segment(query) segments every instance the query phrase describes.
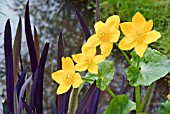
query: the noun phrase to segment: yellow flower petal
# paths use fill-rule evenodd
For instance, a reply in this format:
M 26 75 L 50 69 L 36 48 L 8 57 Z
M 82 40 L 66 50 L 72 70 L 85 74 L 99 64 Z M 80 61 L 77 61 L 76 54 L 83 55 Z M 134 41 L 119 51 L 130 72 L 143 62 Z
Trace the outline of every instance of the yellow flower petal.
M 170 100 L 170 94 L 167 95 L 168 100 Z
M 147 44 L 141 43 L 139 44 L 137 44 L 135 48 L 136 54 L 140 56 L 140 58 L 142 58 L 144 53 L 146 50 L 148 46 Z
M 73 82 L 72 84 L 73 88 L 78 88 L 83 81 L 82 82 L 81 75 L 78 73 L 74 73 L 76 74 L 72 77 L 74 77 Z
M 134 30 L 134 28 L 132 22 L 125 22 L 120 24 L 121 31 L 122 31 L 124 35 L 128 35 L 132 33 Z
M 86 65 L 82 60 L 82 62 L 75 65 L 76 72 L 77 71 L 85 71 L 88 67 L 87 63 Z
M 144 40 L 144 43 L 148 44 L 154 42 L 158 40 L 161 36 L 160 32 L 158 32 L 154 30 L 152 31 L 151 31 L 147 33 L 146 32 L 146 36 Z
M 135 42 L 133 37 L 124 37 L 119 43 L 118 45 L 121 50 L 129 50 L 136 46 L 137 43 Z
M 92 73 L 98 74 L 98 65 L 92 64 L 90 64 L 88 68 L 88 71 Z
M 70 89 L 71 85 L 72 84 L 62 84 L 61 86 L 61 83 L 57 89 L 57 93 L 58 95 L 61 94 L 65 93 Z
M 86 43 L 82 46 L 82 47 L 81 51 L 82 49 L 82 54 L 86 56 L 95 56 L 96 52 L 96 47 L 89 47 L 87 43 Z
M 132 24 L 133 22 L 134 26 L 138 28 L 143 26 L 146 22 L 146 21 L 143 15 L 139 12 L 138 12 L 133 16 L 132 20 Z
M 71 58 L 69 57 L 65 57 L 67 58 L 62 57 L 62 68 L 64 71 L 71 72 L 75 72 L 74 64 Z
M 101 31 L 104 31 L 102 30 L 107 28 L 106 24 L 101 21 L 97 22 L 96 22 L 94 26 L 96 34 L 100 33 L 98 34 L 100 34 Z
M 87 45 L 90 47 L 94 47 L 98 46 L 101 42 L 97 36 L 97 34 L 95 34 L 91 36 L 90 37 L 87 42 Z
M 153 21 L 152 20 L 148 20 L 150 21 L 146 22 L 143 28 L 144 33 L 145 32 L 147 32 L 151 31 L 151 30 L 153 26 Z
M 100 63 L 106 59 L 106 57 L 102 55 L 96 55 L 93 59 L 93 63 L 95 64 L 99 64 Z
M 113 47 L 113 43 L 107 42 L 102 42 L 101 46 L 100 44 L 101 54 L 102 54 L 106 57 L 110 55 L 111 52 Z
M 52 74 L 52 79 L 58 83 L 60 84 L 63 83 L 63 79 L 62 79 L 64 75 L 64 71 L 63 70 L 59 70 L 53 73 Z
M 109 39 L 109 41 L 113 43 L 113 42 L 117 42 L 120 36 L 120 31 L 116 29 L 114 29 L 113 32 L 110 33 L 112 33 Z
M 78 53 L 80 54 L 72 55 L 73 60 L 77 63 L 81 62 L 83 58 L 83 57 L 82 53 Z
M 114 29 L 112 28 L 117 29 L 118 29 L 120 21 L 120 19 L 118 15 L 112 15 L 114 16 L 110 16 L 106 21 L 107 22 L 105 22 L 108 27 Z

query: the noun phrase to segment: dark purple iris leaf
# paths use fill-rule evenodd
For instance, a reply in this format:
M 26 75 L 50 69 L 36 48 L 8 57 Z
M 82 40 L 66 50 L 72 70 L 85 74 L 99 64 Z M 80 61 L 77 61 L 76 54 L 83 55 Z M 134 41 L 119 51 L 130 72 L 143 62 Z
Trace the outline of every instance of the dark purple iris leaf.
M 124 75 L 123 74 L 122 82 L 119 93 L 120 95 L 123 94 L 124 89 L 125 79 Z
M 76 114 L 80 114 L 84 113 L 86 107 L 88 103 L 92 97 L 92 96 L 96 90 L 97 89 L 95 81 L 86 92 L 82 99 L 78 105 L 78 107 L 76 111 Z
M 100 21 L 101 20 L 100 17 L 100 11 L 99 0 L 96 0 L 96 9 L 95 18 L 96 22 Z
M 90 100 L 89 100 L 88 104 L 86 108 L 87 114 L 97 114 L 97 110 L 100 97 L 100 95 L 101 91 L 98 87 L 93 94 Z
M 13 98 L 14 94 L 14 81 L 13 66 L 12 48 L 12 38 L 11 31 L 10 20 L 8 19 L 5 26 L 4 41 L 4 46 L 5 60 L 6 76 L 6 81 L 7 97 L 7 103 L 9 111 L 12 114 L 14 114 L 14 96 Z
M 81 25 L 84 35 L 85 40 L 87 41 L 88 39 L 91 35 L 90 31 L 87 25 L 87 24 L 84 19 L 81 15 L 78 10 L 75 10 L 77 17 Z
M 25 30 L 27 43 L 29 52 L 31 65 L 32 73 L 34 74 L 36 69 L 38 65 L 38 63 L 36 53 L 34 44 L 33 39 L 31 28 L 30 20 L 29 11 L 29 1 L 28 1 L 26 6 L 25 17 Z
M 38 82 L 36 94 L 36 97 L 35 102 L 36 100 L 35 104 L 36 110 L 38 114 L 43 114 L 43 85 L 44 73 L 45 63 L 47 59 L 48 51 L 49 47 L 49 43 L 46 43 L 43 50 L 40 60 L 39 67 Z
M 27 113 L 28 114 L 34 114 L 32 108 L 26 103 L 24 99 L 22 99 L 23 105 L 23 106 L 25 109 Z
M 23 70 L 22 74 L 19 76 L 19 79 L 16 85 L 16 93 L 17 93 L 17 98 L 19 98 L 19 95 L 22 85 L 24 84 L 25 81 L 26 73 L 27 73 L 27 70 L 25 69 Z M 18 100 L 19 100 L 19 99 Z

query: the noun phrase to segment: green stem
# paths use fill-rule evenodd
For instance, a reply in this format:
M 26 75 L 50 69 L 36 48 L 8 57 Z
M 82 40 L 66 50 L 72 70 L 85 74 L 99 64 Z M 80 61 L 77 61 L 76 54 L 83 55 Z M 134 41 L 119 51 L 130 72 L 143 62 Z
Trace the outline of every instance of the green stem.
M 155 82 L 148 87 L 146 92 L 145 93 L 144 97 L 142 101 L 141 108 L 143 112 L 147 112 L 148 110 L 149 105 L 153 94 L 155 88 L 156 82 Z
M 70 98 L 68 112 L 68 114 L 75 114 L 78 103 L 78 91 L 79 89 L 78 88 L 74 88 L 72 91 Z
M 136 86 L 135 89 L 136 103 L 136 114 L 139 114 L 141 112 L 140 99 L 140 86 Z
M 110 95 L 110 96 L 114 97 L 115 95 L 109 87 L 107 85 L 106 89 L 107 91 Z
M 127 61 L 129 64 L 130 66 L 131 64 L 130 59 L 129 58 L 125 52 L 118 47 L 118 44 L 116 42 L 115 44 L 119 49 L 124 56 Z

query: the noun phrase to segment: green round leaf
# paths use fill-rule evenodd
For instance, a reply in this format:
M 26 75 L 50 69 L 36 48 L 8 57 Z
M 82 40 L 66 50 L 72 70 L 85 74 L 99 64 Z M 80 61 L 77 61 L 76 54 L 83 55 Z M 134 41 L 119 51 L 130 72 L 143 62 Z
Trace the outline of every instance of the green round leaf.
M 170 114 L 170 101 L 166 101 L 165 103 L 162 103 L 158 110 L 158 114 Z
M 105 114 L 130 114 L 128 113 L 132 110 L 135 110 L 136 108 L 136 104 L 132 101 L 128 100 L 128 97 L 127 96 L 123 94 L 124 95 L 115 96 L 111 101 L 109 105 L 104 113 Z
M 170 60 L 164 55 L 163 55 L 159 52 L 153 49 L 148 48 L 144 55 L 142 59 L 136 57 L 138 56 L 136 54 L 133 50 L 132 55 L 132 57 L 131 62 L 132 62 L 131 66 L 128 67 L 126 71 L 127 77 L 131 86 L 136 86 L 140 85 L 147 86 L 154 82 L 155 81 L 165 76 L 170 72 Z M 137 66 L 137 60 L 140 59 L 139 66 L 138 68 Z
M 88 72 L 85 77 L 84 80 L 85 80 L 90 83 L 92 84 L 96 79 L 96 83 L 97 87 L 101 89 L 101 90 L 105 90 L 105 89 L 109 84 L 113 78 L 114 74 L 114 66 L 113 61 L 110 61 L 106 60 L 104 61 L 98 65 L 98 74 L 96 74 Z

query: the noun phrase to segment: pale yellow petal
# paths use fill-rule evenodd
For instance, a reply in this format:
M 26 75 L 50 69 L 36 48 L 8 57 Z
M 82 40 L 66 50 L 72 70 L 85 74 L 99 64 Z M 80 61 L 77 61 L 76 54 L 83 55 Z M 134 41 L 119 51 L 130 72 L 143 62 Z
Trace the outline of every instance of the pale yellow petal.
M 138 28 L 143 26 L 146 22 L 146 21 L 143 15 L 139 12 L 138 12 L 133 16 L 132 20 L 132 24 L 133 22 L 134 26 Z
M 102 55 L 97 55 L 92 59 L 94 60 L 92 60 L 94 64 L 99 64 L 100 63 L 106 59 L 106 57 Z
M 90 64 L 88 68 L 88 71 L 92 73 L 98 74 L 98 65 L 92 64 Z
M 160 32 L 158 32 L 154 30 L 152 31 L 151 31 L 147 33 L 146 32 L 146 37 L 144 39 L 144 43 L 148 44 L 154 42 L 158 40 L 161 36 Z
M 107 28 L 106 24 L 101 21 L 97 22 L 96 22 L 94 26 L 96 34 L 100 33 L 98 34 L 100 34 L 101 31 L 104 31 L 102 30 Z
M 75 65 L 76 72 L 77 71 L 85 71 L 88 67 L 88 65 L 83 62 L 81 63 L 79 63 Z
M 67 58 L 62 57 L 62 68 L 64 71 L 71 72 L 75 72 L 74 64 L 71 58 L 69 57 L 65 57 Z
M 83 57 L 82 53 L 78 53 L 80 54 L 72 55 L 73 60 L 77 63 L 83 62 L 82 61 Z
M 123 33 L 125 36 L 130 34 L 133 33 L 134 29 L 132 22 L 125 22 L 120 24 L 120 28 Z
M 65 93 L 70 89 L 71 85 L 72 84 L 60 84 L 58 88 L 57 89 L 57 93 L 58 95 L 61 94 Z
M 136 54 L 140 56 L 140 58 L 142 58 L 148 46 L 147 44 L 142 43 L 138 43 L 135 48 Z
M 133 37 L 125 37 L 122 39 L 121 40 L 118 45 L 121 50 L 129 50 L 136 46 L 137 43 L 135 42 Z
M 91 36 L 90 37 L 87 41 L 87 45 L 90 47 L 94 47 L 98 46 L 101 42 L 97 36 L 97 34 L 95 34 Z
M 118 29 L 120 21 L 120 17 L 117 15 L 112 15 L 114 16 L 110 16 L 106 21 L 106 25 L 110 28 L 113 28 Z
M 100 44 L 101 54 L 102 54 L 106 57 L 110 55 L 111 52 L 113 47 L 113 43 L 107 42 L 102 42 L 101 46 Z
M 52 75 L 52 79 L 58 83 L 60 84 L 64 82 L 63 81 L 64 71 L 63 70 L 59 70 L 51 74 Z
M 147 32 L 151 31 L 151 30 L 153 26 L 153 21 L 152 20 L 148 20 L 150 21 L 146 22 L 143 28 L 144 33 L 145 32 Z
M 89 47 L 87 43 L 86 43 L 82 46 L 81 51 L 82 49 L 82 54 L 86 56 L 95 56 L 96 52 L 96 47 Z
M 114 29 L 112 33 L 111 31 L 111 34 L 109 38 L 109 41 L 113 43 L 113 42 L 117 42 L 120 36 L 120 31 L 118 29 Z
M 73 82 L 72 84 L 73 88 L 78 88 L 83 81 L 81 78 L 81 75 L 78 73 L 74 73 L 76 74 L 72 77 L 74 77 Z

